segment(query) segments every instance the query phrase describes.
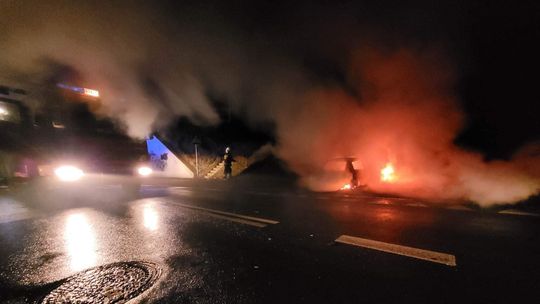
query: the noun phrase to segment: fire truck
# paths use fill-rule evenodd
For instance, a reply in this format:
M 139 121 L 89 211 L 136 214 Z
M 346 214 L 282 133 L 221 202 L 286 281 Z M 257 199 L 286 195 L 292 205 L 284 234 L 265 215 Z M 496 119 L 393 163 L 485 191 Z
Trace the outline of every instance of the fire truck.
M 99 185 L 118 185 L 128 192 L 138 191 L 142 179 L 152 175 L 152 170 L 147 161 L 146 145 L 144 141 L 135 141 L 122 134 L 109 119 L 99 118 L 92 114 L 92 108 L 100 103 L 99 90 L 64 84 L 57 84 L 52 88 L 41 90 L 38 97 L 34 96 L 34 105 L 27 100 L 29 95 L 26 90 L 0 85 L 0 187 L 21 190 L 26 192 L 35 191 L 53 191 L 77 193 L 81 195 Z

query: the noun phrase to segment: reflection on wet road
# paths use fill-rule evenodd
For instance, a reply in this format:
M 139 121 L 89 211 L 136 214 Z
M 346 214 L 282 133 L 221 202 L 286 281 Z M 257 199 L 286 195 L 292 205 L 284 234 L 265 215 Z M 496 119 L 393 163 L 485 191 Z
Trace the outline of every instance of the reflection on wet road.
M 155 231 L 158 227 L 158 223 L 159 219 L 158 212 L 157 212 L 153 203 L 149 202 L 150 203 L 146 203 L 142 206 L 143 216 L 143 221 L 144 227 L 151 231 Z
M 78 211 L 78 212 L 67 215 L 65 221 L 65 225 L 64 238 L 66 246 L 66 251 L 69 257 L 71 269 L 75 272 L 92 267 L 96 265 L 96 238 L 91 224 L 88 220 L 86 214 L 82 211 Z
M 11 289 L 2 286 L 38 286 L 65 278 L 88 268 L 123 261 L 147 261 L 159 265 L 164 274 L 154 288 L 143 295 L 151 303 L 250 303 L 267 302 L 351 303 L 351 299 L 361 298 L 367 302 L 415 301 L 429 299 L 435 302 L 442 297 L 452 302 L 463 301 L 462 294 L 482 295 L 493 290 L 492 286 L 503 283 L 498 278 L 511 277 L 518 283 L 504 282 L 508 292 L 524 294 L 536 287 L 535 270 L 540 264 L 535 254 L 540 245 L 537 217 L 475 212 L 437 208 L 413 201 L 365 196 L 359 197 L 302 193 L 242 192 L 215 189 L 211 191 L 175 187 L 143 190 L 143 197 L 132 200 L 118 200 L 83 202 L 58 210 L 27 206 L 24 202 L 10 201 L 4 219 L 0 224 L 0 304 L 3 296 L 17 298 L 18 294 L 10 295 Z M 506 293 L 483 300 L 505 299 Z M 440 263 L 441 257 L 451 262 Z

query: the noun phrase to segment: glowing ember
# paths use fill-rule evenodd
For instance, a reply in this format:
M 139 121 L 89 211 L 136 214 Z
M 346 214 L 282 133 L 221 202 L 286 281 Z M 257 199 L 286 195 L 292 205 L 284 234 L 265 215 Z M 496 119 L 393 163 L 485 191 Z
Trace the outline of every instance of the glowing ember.
M 385 167 L 381 170 L 381 181 L 386 182 L 391 182 L 396 180 L 395 171 L 393 166 L 391 163 L 387 163 Z
M 351 189 L 351 185 L 350 184 L 346 184 L 339 190 L 350 190 Z

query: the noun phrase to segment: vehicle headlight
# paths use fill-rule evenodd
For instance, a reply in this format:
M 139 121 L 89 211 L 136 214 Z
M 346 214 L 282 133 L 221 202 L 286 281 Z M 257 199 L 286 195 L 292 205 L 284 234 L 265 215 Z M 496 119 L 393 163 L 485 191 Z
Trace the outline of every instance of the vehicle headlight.
M 138 174 L 142 176 L 149 176 L 153 171 L 150 167 L 146 166 L 142 166 L 137 169 Z
M 80 169 L 74 166 L 73 166 L 65 165 L 67 166 L 63 166 L 57 167 L 54 171 L 55 175 L 62 181 L 70 182 L 79 180 L 83 175 L 84 177 L 84 172 Z

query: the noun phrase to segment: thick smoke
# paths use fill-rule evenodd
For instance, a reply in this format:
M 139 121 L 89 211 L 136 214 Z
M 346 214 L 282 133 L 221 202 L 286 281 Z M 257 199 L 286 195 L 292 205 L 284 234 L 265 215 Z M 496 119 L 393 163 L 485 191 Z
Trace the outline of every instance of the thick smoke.
M 349 181 L 351 175 L 343 174 L 344 162 L 338 158 L 357 157 L 356 167 L 361 170 L 361 181 L 374 191 L 389 192 L 419 197 L 455 200 L 471 200 L 483 205 L 520 201 L 539 191 L 538 171 L 524 171 L 525 167 L 538 162 L 530 153 L 510 161 L 485 162 L 480 154 L 465 151 L 452 144 L 463 123 L 463 116 L 452 94 L 453 74 L 442 57 L 433 51 L 425 53 L 408 50 L 402 50 L 385 54 L 372 50 L 363 50 L 351 60 L 351 84 L 361 96 L 352 96 L 339 88 L 313 90 L 302 99 L 295 110 L 278 117 L 280 156 L 305 177 L 304 182 L 312 188 L 323 190 L 337 189 Z M 395 180 L 388 182 L 381 181 L 381 171 L 389 162 L 395 167 Z
M 454 73 L 446 57 L 439 51 L 418 51 L 411 47 L 384 51 L 373 48 L 349 48 L 333 61 L 343 64 L 348 73 L 345 83 L 328 84 L 305 70 L 295 57 L 277 47 L 267 38 L 261 38 L 222 16 L 219 10 L 189 6 L 169 12 L 161 7 L 134 1 L 75 4 L 70 1 L 2 1 L 0 7 L 0 82 L 39 87 L 48 80 L 53 66 L 67 66 L 79 72 L 88 87 L 99 88 L 103 102 L 95 111 L 116 120 L 129 135 L 140 138 L 166 125 L 175 117 L 184 116 L 201 125 L 219 123 L 219 118 L 208 95 L 217 96 L 254 126 L 263 122 L 275 122 L 277 142 L 276 154 L 288 163 L 293 170 L 301 175 L 303 184 L 315 190 L 335 190 L 349 179 L 343 172 L 344 163 L 336 158 L 357 157 L 355 165 L 361 172 L 361 181 L 373 190 L 430 198 L 474 201 L 482 205 L 514 202 L 525 199 L 539 191 L 538 152 L 534 145 L 520 153 L 511 161 L 485 162 L 481 155 L 458 148 L 452 143 L 463 124 L 464 117 L 453 95 Z M 381 182 L 380 169 L 391 162 L 397 172 L 393 182 Z
M 218 71 L 223 69 L 222 75 L 231 65 L 221 61 L 232 60 L 229 54 L 223 53 L 230 49 L 226 37 L 204 40 L 207 34 L 180 22 L 174 27 L 166 23 L 176 22 L 167 18 L 160 19 L 161 12 L 151 5 L 132 1 L 109 3 L 58 1 L 3 1 L 0 5 L 0 42 L 2 46 L 0 67 L 8 73 L 2 73 L 3 81 L 24 86 L 33 85 L 34 92 L 47 83 L 55 66 L 68 66 L 82 76 L 85 86 L 100 89 L 102 104 L 97 113 L 110 116 L 123 125 L 129 135 L 141 138 L 150 133 L 153 129 L 164 125 L 175 116 L 187 116 L 199 124 L 216 124 L 220 119 L 208 100 L 202 80 L 210 67 Z

